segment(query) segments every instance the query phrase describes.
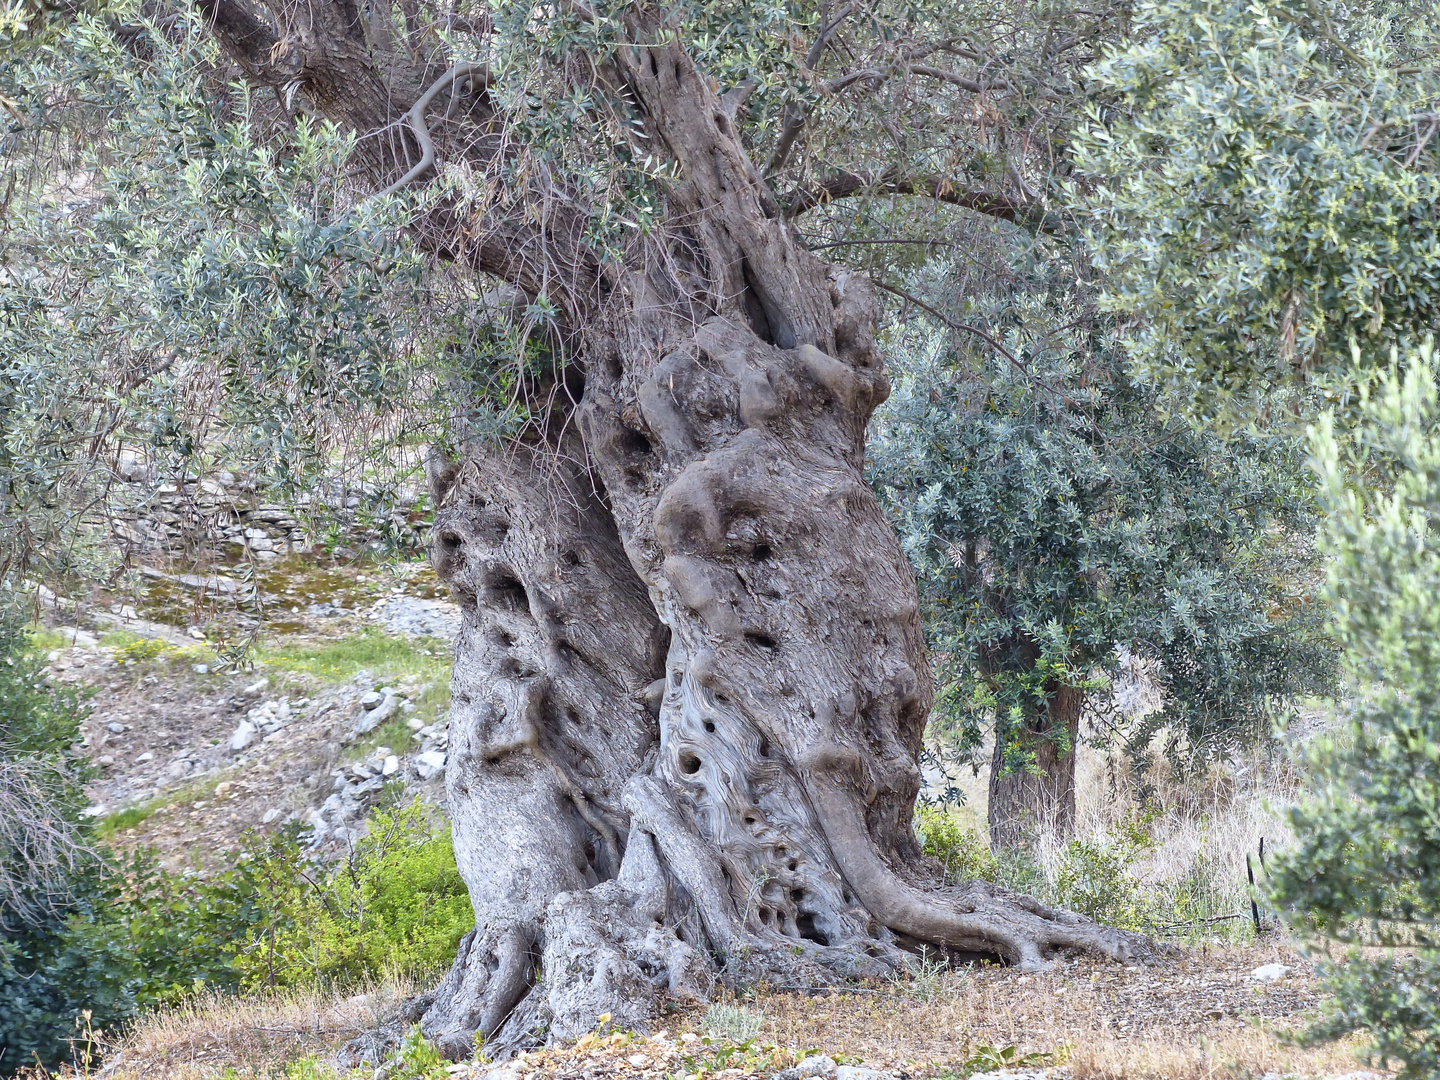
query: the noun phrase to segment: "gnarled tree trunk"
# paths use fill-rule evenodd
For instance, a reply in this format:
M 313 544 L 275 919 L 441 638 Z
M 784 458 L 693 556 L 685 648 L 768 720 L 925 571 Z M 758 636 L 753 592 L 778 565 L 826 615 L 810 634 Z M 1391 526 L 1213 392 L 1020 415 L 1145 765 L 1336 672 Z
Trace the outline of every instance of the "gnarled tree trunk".
M 661 17 L 643 4 L 630 12 L 629 39 L 601 68 L 598 82 L 636 107 L 654 153 L 673 160 L 678 178 L 664 190 L 666 224 L 621 264 L 603 265 L 577 247 L 578 227 L 470 221 L 448 250 L 533 295 L 543 289 L 566 320 L 573 368 L 584 374 L 579 405 L 524 443 L 435 464 L 434 562 L 465 610 L 454 676 L 448 791 L 459 865 L 478 918 L 423 1025 L 452 1055 L 469 1054 L 478 1031 L 494 1057 L 533 1041 L 581 1034 L 607 1011 L 623 1026 L 644 1028 L 665 996 L 705 998 L 716 981 L 810 985 L 897 968 L 922 946 L 1034 965 L 1055 949 L 1078 948 L 1126 959 L 1148 948 L 1144 941 L 981 882 L 946 888 L 939 867 L 921 855 L 911 829 L 921 737 L 933 692 L 911 570 L 862 475 L 866 421 L 890 388 L 874 339 L 879 307 L 867 280 L 807 253 L 741 146 L 725 106 Z M 230 48 L 263 66 L 266 38 L 249 23 Z M 537 252 L 558 269 L 553 279 L 536 274 Z
M 668 206 L 707 285 L 684 303 L 656 303 L 673 285 L 646 267 L 629 269 L 585 339 L 586 389 L 578 411 L 596 496 L 545 497 L 547 467 L 534 462 L 535 481 L 504 487 L 509 531 L 498 552 L 495 528 L 460 527 L 496 510 L 487 470 L 441 492 L 436 563 L 466 604 L 467 630 L 455 680 L 455 754 L 448 773 L 458 847 L 481 922 L 425 1023 L 453 1052 L 467 1048 L 477 1028 L 497 1054 L 541 1035 L 578 1036 L 603 1012 L 642 1027 L 663 995 L 704 996 L 712 979 L 808 985 L 895 968 L 919 945 L 1035 965 L 1051 950 L 1075 947 L 1128 958 L 1143 942 L 983 883 L 949 889 L 918 849 L 910 826 L 931 689 L 912 573 L 862 474 L 865 424 L 889 387 L 873 338 L 879 310 L 868 282 L 803 251 L 735 138 L 721 104 L 678 44 L 627 51 L 622 76 L 680 166 Z M 552 533 L 603 540 L 605 560 L 584 556 L 585 573 L 564 569 L 551 537 L 517 538 L 515 519 L 543 520 L 528 504 L 566 504 L 550 516 Z M 497 650 L 492 625 L 521 620 Z M 605 610 L 596 594 L 635 600 Z M 638 646 L 667 639 L 664 658 Z

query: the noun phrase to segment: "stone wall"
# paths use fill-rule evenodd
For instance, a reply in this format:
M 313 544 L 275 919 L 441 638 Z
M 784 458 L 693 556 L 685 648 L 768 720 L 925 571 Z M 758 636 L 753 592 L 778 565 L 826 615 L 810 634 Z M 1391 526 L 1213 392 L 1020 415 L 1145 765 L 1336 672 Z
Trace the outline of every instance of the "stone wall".
M 340 555 L 365 549 L 421 552 L 430 516 L 427 500 L 419 487 L 326 479 L 316 490 L 287 499 L 279 498 L 253 477 L 221 470 L 212 476 L 165 477 L 136 454 L 122 455 L 108 502 L 108 529 L 127 554 L 151 557 L 248 556 L 261 563 L 290 554 L 308 554 L 320 543 L 333 546 Z

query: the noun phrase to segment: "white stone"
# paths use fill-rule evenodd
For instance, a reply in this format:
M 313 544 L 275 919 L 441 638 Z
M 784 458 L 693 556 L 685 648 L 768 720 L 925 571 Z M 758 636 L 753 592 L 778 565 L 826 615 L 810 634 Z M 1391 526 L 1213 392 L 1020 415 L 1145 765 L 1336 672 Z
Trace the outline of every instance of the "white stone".
M 136 764 L 147 763 L 154 760 L 154 753 L 146 751 L 135 758 Z
M 796 1068 L 797 1074 L 802 1077 L 812 1077 L 826 1075 L 836 1072 L 837 1067 L 835 1061 L 830 1057 L 823 1055 L 814 1055 L 805 1058 Z
M 205 640 L 205 633 L 198 627 L 190 627 L 187 632 L 189 636 L 193 639 L 202 641 Z
M 262 817 L 262 824 L 269 824 L 281 815 L 281 810 L 275 808 L 271 808 L 266 811 Z
M 397 698 L 392 694 L 386 696 L 380 704 L 368 711 L 363 711 L 358 719 L 354 729 L 357 734 L 367 734 L 395 714 L 397 707 Z
M 360 705 L 367 710 L 372 710 L 378 707 L 383 701 L 385 694 L 372 690 L 362 695 L 360 699 Z
M 209 668 L 207 664 L 196 664 L 192 669 L 198 674 L 209 674 Z
M 245 696 L 257 696 L 264 692 L 270 685 L 270 681 L 267 676 L 244 688 L 242 692 Z
M 61 626 L 59 630 L 67 644 L 79 647 L 92 647 L 98 645 L 98 638 L 87 632 L 71 626 Z
M 232 735 L 229 745 L 232 751 L 242 751 L 251 745 L 254 741 L 257 733 L 257 727 L 247 720 L 241 722 Z
M 834 1080 L 895 1080 L 893 1074 L 886 1072 L 863 1067 L 840 1065 L 835 1068 Z
M 438 751 L 429 751 L 419 755 L 416 759 L 416 771 L 422 780 L 428 780 L 442 772 L 445 765 L 445 755 Z
M 393 775 L 399 771 L 399 760 L 397 755 L 391 754 L 384 758 L 381 771 L 382 775 L 388 777 Z
M 1269 983 L 1281 980 L 1291 971 L 1291 967 L 1277 963 L 1273 963 L 1259 967 L 1250 973 L 1251 977 L 1257 981 Z

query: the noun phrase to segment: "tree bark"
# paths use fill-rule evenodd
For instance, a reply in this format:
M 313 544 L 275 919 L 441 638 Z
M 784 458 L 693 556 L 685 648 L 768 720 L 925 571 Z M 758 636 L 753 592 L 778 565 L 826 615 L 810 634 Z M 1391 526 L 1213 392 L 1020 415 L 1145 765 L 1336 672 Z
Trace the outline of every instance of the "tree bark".
M 1054 949 L 1079 948 L 1126 959 L 1147 951 L 1146 942 L 983 883 L 951 890 L 918 848 L 911 828 L 921 736 L 932 698 L 912 571 L 862 476 L 865 424 L 890 387 L 873 339 L 879 308 L 866 279 L 820 262 L 800 247 L 707 83 L 675 42 L 620 52 L 618 67 L 683 177 L 666 195 L 701 283 L 682 302 L 656 303 L 676 286 L 648 265 L 629 268 L 584 339 L 586 385 L 578 416 L 597 490 L 592 529 L 620 541 L 629 563 L 607 559 L 608 589 L 647 597 L 625 613 L 586 609 L 600 576 L 574 589 L 541 558 L 536 565 L 557 626 L 625 620 L 669 636 L 664 664 L 609 664 L 604 650 L 579 650 L 581 662 L 528 661 L 550 696 L 586 702 L 608 731 L 633 731 L 611 770 L 594 778 L 592 804 L 612 810 L 617 864 L 588 862 L 596 883 L 570 869 L 584 843 L 612 848 L 556 789 L 536 831 L 494 824 L 495 814 L 536 813 L 532 785 L 544 759 L 568 760 L 538 737 L 524 740 L 514 775 L 501 776 L 493 753 L 456 754 L 449 768 L 457 841 L 482 928 L 466 946 L 425 1025 L 456 1053 L 477 1028 L 500 1054 L 528 1040 L 578 1035 L 608 1011 L 622 1024 L 642 1028 L 664 994 L 705 997 L 711 981 L 811 985 L 896 969 L 918 945 L 1037 966 Z M 513 692 L 495 693 L 491 668 L 464 660 L 456 667 L 456 724 L 505 725 L 504 709 L 551 715 Z M 568 687 L 602 665 L 622 673 L 630 700 L 650 678 L 653 716 Z M 493 974 L 524 948 L 539 981 L 523 999 L 520 972 L 492 993 Z M 514 945 L 515 865 L 554 864 L 554 872 L 524 881 L 524 930 Z M 467 515 L 477 487 L 450 492 L 439 534 Z M 442 550 L 436 558 L 447 581 L 458 577 Z M 485 565 L 486 556 L 466 550 L 463 566 Z M 494 618 L 480 603 L 473 610 L 478 625 Z M 499 703 L 472 715 L 469 700 Z M 635 40 L 664 40 L 653 27 Z
M 1074 832 L 1076 813 L 1075 771 L 1077 738 L 1085 691 L 1059 684 L 1050 688 L 1045 705 L 1038 710 L 1033 722 L 1005 737 L 997 735 L 989 779 L 988 822 L 992 849 L 1022 850 L 1043 834 L 1063 839 Z M 1017 751 L 1028 763 L 1016 765 L 1011 763 Z
M 953 889 L 917 846 L 911 823 L 932 686 L 911 570 L 862 475 L 866 421 L 890 388 L 874 339 L 879 307 L 867 279 L 809 254 L 742 146 L 724 105 L 663 17 L 642 4 L 627 15 L 630 44 L 616 49 L 600 76 L 643 116 L 651 149 L 677 170 L 663 191 L 666 223 L 605 267 L 585 252 L 575 222 L 469 222 L 450 248 L 533 296 L 542 288 L 564 317 L 568 358 L 585 386 L 575 411 L 558 410 L 519 445 L 468 448 L 462 461 L 434 463 L 434 563 L 465 611 L 455 668 L 447 788 L 457 856 L 478 920 L 422 1024 L 450 1055 L 468 1055 L 478 1033 L 493 1058 L 537 1041 L 578 1036 L 607 1011 L 618 1025 L 644 1030 L 667 996 L 704 999 L 717 983 L 807 986 L 903 968 L 919 946 L 1033 966 L 1063 948 L 1128 959 L 1150 952 L 1146 941 L 980 882 Z

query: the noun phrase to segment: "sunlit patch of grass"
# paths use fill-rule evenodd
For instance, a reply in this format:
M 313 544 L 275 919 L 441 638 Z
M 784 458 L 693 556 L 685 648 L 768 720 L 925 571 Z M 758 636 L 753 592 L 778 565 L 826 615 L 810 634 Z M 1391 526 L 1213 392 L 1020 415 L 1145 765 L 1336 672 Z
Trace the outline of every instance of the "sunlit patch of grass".
M 29 643 L 31 648 L 38 652 L 46 652 L 70 647 L 70 643 L 62 633 L 57 630 L 37 625 L 32 625 L 29 630 Z
M 161 800 L 150 800 L 145 803 L 125 808 L 103 818 L 97 826 L 97 833 L 101 839 L 107 839 L 128 829 L 133 828 L 143 823 L 163 804 Z
M 258 663 L 273 670 L 309 675 L 330 682 L 341 682 L 352 678 L 362 671 L 368 671 L 379 680 L 396 679 L 410 673 L 428 681 L 443 680 L 449 675 L 450 651 L 443 642 L 432 638 L 411 639 L 400 636 L 390 636 L 375 628 L 367 628 L 355 634 L 329 642 L 299 644 L 274 639 L 257 649 L 255 658 Z

